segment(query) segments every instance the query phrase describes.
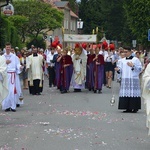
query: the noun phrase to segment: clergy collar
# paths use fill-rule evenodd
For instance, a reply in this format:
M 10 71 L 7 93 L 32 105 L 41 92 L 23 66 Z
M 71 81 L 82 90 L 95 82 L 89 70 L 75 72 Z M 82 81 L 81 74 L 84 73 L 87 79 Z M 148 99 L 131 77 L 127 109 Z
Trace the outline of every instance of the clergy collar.
M 133 57 L 131 54 L 128 58 L 127 56 L 126 59 L 132 59 Z
M 33 57 L 35 57 L 39 55 L 37 53 L 33 53 Z

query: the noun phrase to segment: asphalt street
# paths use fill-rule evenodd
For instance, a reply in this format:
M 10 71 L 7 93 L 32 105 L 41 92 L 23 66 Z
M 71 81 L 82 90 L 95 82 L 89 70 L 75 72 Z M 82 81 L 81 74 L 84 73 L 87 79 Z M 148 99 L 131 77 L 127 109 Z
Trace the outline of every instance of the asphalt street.
M 150 150 L 150 138 L 148 135 L 148 131 L 145 125 L 146 119 L 145 109 L 142 100 L 142 108 L 137 114 L 131 113 L 122 113 L 122 111 L 117 109 L 118 105 L 118 101 L 119 85 L 115 80 L 113 83 L 113 88 L 109 89 L 103 86 L 102 94 L 94 93 L 88 90 L 84 90 L 80 93 L 74 93 L 72 87 L 69 93 L 65 94 L 61 94 L 55 87 L 49 88 L 48 85 L 48 81 L 46 78 L 44 85 L 44 90 L 41 96 L 33 96 L 29 94 L 28 90 L 23 90 L 24 96 L 24 105 L 18 108 L 16 112 L 5 112 L 0 109 L 0 150 Z M 113 94 L 115 95 L 115 102 L 114 106 L 109 105 Z

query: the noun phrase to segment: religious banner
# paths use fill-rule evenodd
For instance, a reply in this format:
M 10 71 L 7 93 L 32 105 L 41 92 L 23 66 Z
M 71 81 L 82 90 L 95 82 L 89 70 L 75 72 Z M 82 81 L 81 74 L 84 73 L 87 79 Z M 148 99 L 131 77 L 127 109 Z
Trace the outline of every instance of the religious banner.
M 97 40 L 96 35 L 83 35 L 69 34 L 64 34 L 64 42 L 73 42 L 71 43 L 80 42 L 85 42 L 92 43 L 96 43 Z

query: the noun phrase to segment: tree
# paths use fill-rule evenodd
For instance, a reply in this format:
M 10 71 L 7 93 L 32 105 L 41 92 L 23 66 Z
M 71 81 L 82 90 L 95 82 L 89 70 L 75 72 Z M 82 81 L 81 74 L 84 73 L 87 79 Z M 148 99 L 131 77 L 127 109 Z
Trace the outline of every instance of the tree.
M 0 30 L 0 48 L 3 48 L 4 47 L 6 42 L 10 42 L 12 45 L 12 46 L 16 47 L 14 46 L 20 46 L 20 41 L 17 33 L 17 29 L 16 28 L 13 24 L 8 18 L 7 16 L 1 15 L 1 20 L 0 25 L 1 23 Z
M 40 1 L 27 1 L 21 2 L 23 1 L 17 1 L 19 2 L 14 2 L 14 7 L 16 11 L 15 11 L 17 15 L 24 16 L 26 17 L 26 19 L 22 18 L 19 18 L 23 20 L 23 21 L 19 26 L 23 23 L 23 24 L 22 28 L 18 28 L 19 32 L 23 34 L 22 35 L 21 37 L 25 38 L 25 35 L 31 36 L 35 38 L 37 38 L 39 34 L 53 30 L 62 26 L 63 14 L 64 13 L 55 8 L 52 8 L 50 4 L 44 3 Z M 15 25 L 17 21 L 17 19 L 16 18 L 13 18 Z M 24 30 L 24 32 L 21 31 Z
M 8 19 L 12 22 L 13 22 L 14 25 L 17 29 L 17 31 L 21 38 L 21 40 L 24 44 L 25 40 L 25 39 L 27 35 L 26 30 L 27 32 L 29 22 L 28 18 L 24 16 L 16 15 L 12 15 L 14 16 L 10 16 Z
M 83 20 L 84 24 L 83 32 L 86 34 L 91 34 L 93 29 L 95 29 L 97 27 L 101 27 L 102 23 L 101 5 L 101 0 L 82 0 L 79 4 L 79 17 Z
M 136 1 L 134 0 L 128 0 L 130 1 L 125 1 L 124 7 L 126 14 L 128 24 L 133 34 L 137 39 L 138 43 L 140 43 L 146 45 L 150 45 L 148 42 L 147 37 L 147 33 L 150 26 L 150 10 L 149 12 L 150 5 L 150 1 L 148 0 L 143 0 L 145 1 L 141 0 Z
M 104 30 L 106 33 L 106 35 L 108 39 L 121 40 L 121 34 L 123 30 L 124 26 L 125 19 L 124 17 L 123 0 L 101 0 L 101 8 L 102 18 L 102 22 L 104 29 Z
M 79 17 L 81 17 L 84 22 L 84 33 L 88 34 L 92 32 L 92 30 L 96 28 L 98 26 L 100 30 L 100 32 L 102 28 L 106 34 L 106 37 L 111 40 L 121 40 L 122 34 L 121 34 L 123 30 L 124 26 L 124 20 L 125 22 L 123 4 L 123 0 L 82 0 L 79 4 Z M 102 32 L 101 35 L 102 37 Z

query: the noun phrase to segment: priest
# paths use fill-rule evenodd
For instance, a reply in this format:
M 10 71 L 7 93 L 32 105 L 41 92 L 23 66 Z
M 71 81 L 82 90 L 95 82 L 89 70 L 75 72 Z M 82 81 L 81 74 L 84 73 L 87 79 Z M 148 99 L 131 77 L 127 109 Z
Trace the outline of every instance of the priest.
M 55 80 L 57 88 L 58 89 L 60 89 L 60 66 L 61 68 L 60 62 L 62 55 L 61 53 L 62 49 L 60 46 L 57 46 L 56 51 L 57 51 L 57 55 L 56 53 L 53 58 L 53 62 L 55 63 Z
M 90 49 L 90 54 L 87 55 L 87 66 L 86 79 L 87 89 L 88 87 L 89 91 L 94 90 L 94 73 L 93 75 L 94 67 L 94 61 L 93 60 L 95 56 L 94 51 L 93 49 Z
M 34 47 L 32 52 L 34 53 L 28 57 L 27 65 L 26 66 L 26 70 L 27 68 L 29 75 L 28 73 L 29 86 L 33 87 L 31 88 L 32 90 L 30 91 L 32 95 L 41 95 L 42 90 L 41 92 L 41 90 L 43 86 L 43 68 L 42 70 L 43 63 L 44 59 L 43 61 L 43 56 L 37 53 L 37 49 L 38 48 Z
M 115 70 L 120 74 L 121 74 L 121 83 L 119 97 L 119 104 L 118 109 L 125 109 L 124 113 L 137 113 L 138 110 L 141 109 L 141 92 L 139 75 L 142 69 L 142 67 L 141 63 L 138 58 L 132 56 L 132 52 L 130 47 L 126 47 L 125 49 L 124 47 L 124 51 L 126 55 L 126 57 L 122 59 Z
M 11 54 L 11 45 L 10 43 L 6 43 L 5 47 L 6 51 L 6 54 L 5 52 L 3 56 L 5 59 L 5 61 L 7 65 L 7 77 L 8 81 L 9 93 L 5 99 L 3 100 L 2 105 L 2 109 L 6 111 L 11 111 L 16 112 L 17 96 L 17 94 L 18 90 L 17 92 L 16 76 L 17 70 L 21 69 L 20 68 L 20 63 L 18 63 L 18 58 L 17 60 L 16 54 L 15 56 L 12 52 Z
M 73 80 L 73 87 L 75 92 L 80 92 L 82 88 L 83 90 L 85 87 L 86 71 L 87 57 L 84 53 L 81 46 L 78 44 L 76 44 L 75 48 L 74 52 L 75 50 L 75 54 L 72 56 L 73 66 L 74 68 L 72 82 Z
M 146 68 L 142 79 L 143 84 L 143 88 L 142 97 L 144 98 L 144 102 L 146 107 L 146 111 L 147 117 L 146 125 L 149 130 L 149 133 L 148 133 L 150 136 L 150 63 L 149 63 Z
M 4 57 L 0 55 L 0 106 L 2 102 L 4 100 L 8 94 L 8 88 L 7 73 L 7 68 L 6 61 Z
M 94 64 L 93 77 L 94 75 L 94 93 L 98 92 L 101 93 L 102 93 L 103 77 L 104 79 L 103 75 L 104 77 L 104 58 L 102 54 L 99 54 L 99 49 L 98 46 L 95 50 L 95 57 L 93 58 Z
M 60 89 L 62 94 L 65 93 L 67 93 L 69 90 L 71 80 L 73 71 L 73 64 L 71 56 L 66 53 L 68 53 L 68 49 L 67 48 L 63 50 L 60 62 L 61 67 L 60 68 Z

